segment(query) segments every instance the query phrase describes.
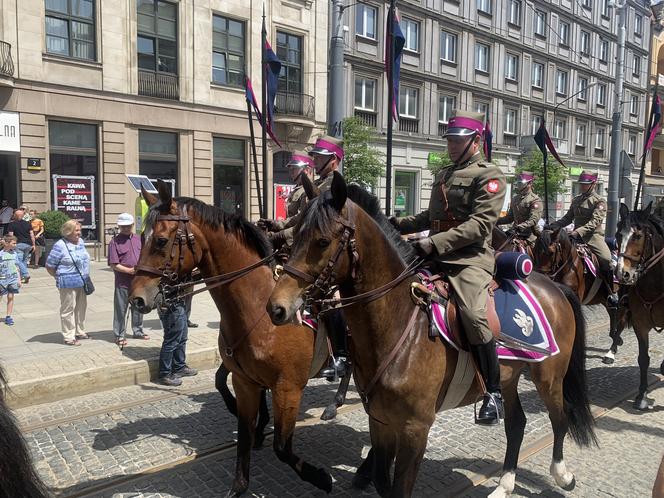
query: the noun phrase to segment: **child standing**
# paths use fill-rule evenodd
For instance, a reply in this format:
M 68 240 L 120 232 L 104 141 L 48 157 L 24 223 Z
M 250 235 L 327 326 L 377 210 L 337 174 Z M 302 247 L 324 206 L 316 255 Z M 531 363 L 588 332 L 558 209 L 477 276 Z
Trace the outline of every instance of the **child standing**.
M 14 321 L 11 315 L 13 311 L 14 294 L 18 294 L 21 285 L 17 263 L 16 244 L 17 246 L 17 237 L 10 235 L 5 235 L 3 239 L 4 246 L 0 253 L 0 297 L 6 295 L 7 297 L 7 314 L 5 320 L 6 325 L 14 325 Z

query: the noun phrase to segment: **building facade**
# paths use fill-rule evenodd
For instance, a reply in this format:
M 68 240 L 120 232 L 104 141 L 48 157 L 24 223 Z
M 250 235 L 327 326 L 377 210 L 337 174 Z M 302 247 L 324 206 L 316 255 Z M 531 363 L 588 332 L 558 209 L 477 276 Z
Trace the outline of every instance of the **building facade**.
M 401 69 L 399 100 L 400 120 L 395 125 L 393 150 L 394 212 L 401 214 L 417 213 L 428 206 L 431 179 L 427 164 L 445 147 L 441 137 L 453 108 L 484 112 L 492 128 L 494 140 L 493 161 L 501 166 L 511 176 L 521 157 L 534 147 L 533 136 L 544 117 L 549 132 L 569 171 L 567 190 L 550 209 L 552 216 L 561 214 L 578 190 L 577 178 L 582 168 L 600 172 L 600 193 L 606 195 L 617 46 L 617 15 L 607 0 L 557 0 L 549 1 L 493 0 L 403 0 L 398 3 L 402 30 L 406 39 Z M 387 85 L 383 70 L 383 61 L 387 8 L 383 1 L 363 0 L 347 10 L 346 52 L 348 111 L 378 129 L 378 148 L 385 147 Z M 643 130 L 646 113 L 650 35 L 650 12 L 643 4 L 630 0 L 627 7 L 627 32 L 622 141 L 626 162 L 638 160 L 643 146 Z M 384 197 L 384 178 L 379 190 Z M 636 169 L 629 173 L 636 182 Z
M 194 197 L 248 217 L 258 217 L 258 209 L 244 86 L 244 74 L 248 74 L 260 102 L 262 9 L 267 10 L 267 38 L 283 63 L 276 100 L 274 129 L 285 150 L 269 144 L 269 186 L 288 180 L 284 162 L 289 150 L 304 147 L 325 129 L 326 110 L 327 28 L 327 2 L 308 0 L 125 0 L 114 2 L 95 0 L 0 0 L 0 130 L 14 136 L 0 138 L 0 197 L 41 210 L 54 207 L 54 175 L 94 177 L 94 227 L 87 232 L 90 238 L 103 240 L 103 228 L 113 226 L 119 212 L 133 212 L 136 194 L 124 174 L 141 174 L 170 181 L 176 194 Z M 260 126 L 256 120 L 258 171 L 262 172 Z
M 657 88 L 657 92 L 660 98 L 664 100 L 664 4 L 660 2 L 652 7 L 653 17 L 652 45 L 649 68 L 650 72 L 650 83 L 652 88 Z M 662 130 L 654 139 L 651 152 L 648 159 L 645 171 L 643 198 L 644 206 L 650 201 L 658 201 L 664 198 L 664 133 Z

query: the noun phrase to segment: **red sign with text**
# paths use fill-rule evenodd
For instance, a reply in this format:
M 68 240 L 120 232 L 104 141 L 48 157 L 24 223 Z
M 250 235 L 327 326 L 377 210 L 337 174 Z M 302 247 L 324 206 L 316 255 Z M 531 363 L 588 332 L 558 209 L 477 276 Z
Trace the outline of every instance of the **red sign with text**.
M 294 185 L 286 184 L 274 184 L 274 220 L 283 220 L 287 218 L 287 200 L 290 194 L 294 188 Z
M 71 176 L 53 175 L 54 199 L 54 209 L 63 212 L 72 219 L 77 220 L 83 228 L 96 228 L 95 219 L 94 177 L 90 176 Z

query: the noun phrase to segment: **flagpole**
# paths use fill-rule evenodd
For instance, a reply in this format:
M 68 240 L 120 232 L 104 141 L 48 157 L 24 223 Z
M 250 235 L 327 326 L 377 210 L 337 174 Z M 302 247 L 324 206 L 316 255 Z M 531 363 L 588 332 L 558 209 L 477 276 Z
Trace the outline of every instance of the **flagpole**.
M 543 163 L 544 185 L 544 215 L 545 223 L 549 225 L 549 206 L 548 183 L 548 178 L 547 161 L 548 155 L 545 151 L 543 154 Z
M 652 130 L 654 115 L 655 98 L 653 98 L 651 105 L 649 120 L 647 130 L 644 137 L 644 144 L 639 175 L 633 208 L 634 211 L 638 210 L 639 201 L 645 173 L 645 167 L 647 152 L 646 147 Z M 658 91 L 658 84 L 656 84 L 653 96 L 656 96 Z M 650 99 L 650 95 L 648 93 L 648 99 Z
M 395 43 L 394 30 L 395 0 L 390 0 L 390 4 L 388 18 L 388 51 L 387 55 L 388 67 L 388 120 L 386 152 L 386 205 L 385 212 L 387 216 L 391 216 L 392 206 L 392 153 L 393 131 L 393 113 L 394 91 L 394 61 Z
M 267 34 L 265 22 L 265 4 L 263 4 L 261 39 L 261 74 L 262 118 L 262 159 L 263 181 L 263 194 L 261 214 L 261 218 L 268 218 L 268 202 L 269 198 L 268 177 L 268 157 L 267 134 L 267 122 L 268 116 L 267 101 L 266 66 L 265 49 L 267 41 Z
M 261 191 L 257 157 L 257 153 L 255 136 L 253 122 L 251 103 L 248 98 L 246 99 L 247 105 L 247 112 L 249 123 L 251 144 L 256 188 L 258 200 L 259 212 L 260 217 L 264 218 L 266 217 L 263 209 L 263 201 Z

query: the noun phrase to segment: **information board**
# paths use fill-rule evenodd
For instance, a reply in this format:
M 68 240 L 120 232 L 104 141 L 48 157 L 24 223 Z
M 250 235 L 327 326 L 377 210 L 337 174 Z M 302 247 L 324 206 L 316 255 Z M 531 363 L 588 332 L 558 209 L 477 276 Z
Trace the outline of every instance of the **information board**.
M 63 212 L 72 219 L 77 220 L 83 228 L 96 229 L 95 202 L 95 176 L 80 176 L 52 175 L 53 182 L 54 202 L 54 209 Z

